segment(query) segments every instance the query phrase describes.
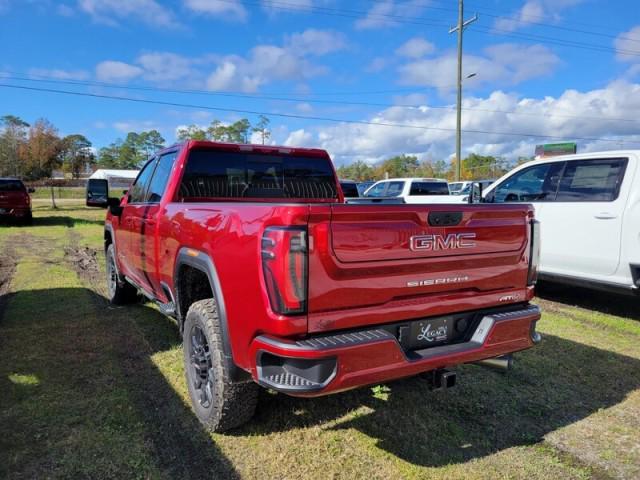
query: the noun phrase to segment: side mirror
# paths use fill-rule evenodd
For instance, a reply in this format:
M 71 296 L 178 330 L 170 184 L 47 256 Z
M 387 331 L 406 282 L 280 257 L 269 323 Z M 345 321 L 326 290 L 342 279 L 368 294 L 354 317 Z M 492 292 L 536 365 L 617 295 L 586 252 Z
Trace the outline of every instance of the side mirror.
M 116 198 L 110 197 L 108 199 L 108 207 L 111 214 L 118 217 L 122 215 L 123 208 L 124 207 L 120 206 L 121 200 Z
M 86 205 L 90 207 L 95 207 L 106 208 L 109 206 L 108 189 L 108 181 L 103 179 L 89 179 L 87 183 L 86 198 Z
M 36 189 L 35 191 L 35 188 L 31 187 L 30 186 L 27 190 L 29 194 L 34 193 L 35 193 Z
M 482 192 L 483 188 L 482 183 L 478 182 L 473 182 L 471 185 L 470 192 L 468 196 L 468 203 L 482 203 L 483 199 L 482 196 Z

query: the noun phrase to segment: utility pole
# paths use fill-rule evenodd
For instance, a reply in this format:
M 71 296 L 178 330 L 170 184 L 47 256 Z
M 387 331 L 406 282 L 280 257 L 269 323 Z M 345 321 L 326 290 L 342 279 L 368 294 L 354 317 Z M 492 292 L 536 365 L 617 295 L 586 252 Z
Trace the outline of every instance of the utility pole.
M 457 27 L 452 27 L 449 31 L 450 34 L 457 31 L 458 62 L 457 67 L 457 107 L 456 130 L 456 160 L 457 164 L 456 175 L 456 181 L 460 181 L 461 173 L 461 114 L 462 92 L 462 63 L 463 41 L 463 36 L 464 28 L 478 19 L 477 13 L 470 19 L 464 22 L 464 11 L 463 0 L 459 0 L 458 11 L 459 12 Z

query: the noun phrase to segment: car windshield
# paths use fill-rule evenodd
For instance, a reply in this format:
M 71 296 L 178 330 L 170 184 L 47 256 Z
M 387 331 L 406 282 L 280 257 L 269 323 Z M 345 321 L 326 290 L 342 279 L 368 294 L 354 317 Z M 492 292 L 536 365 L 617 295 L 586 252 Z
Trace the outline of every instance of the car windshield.
M 384 181 L 378 183 L 374 185 L 365 193 L 364 197 L 396 197 L 401 195 L 404 185 L 404 181 Z
M 468 193 L 470 192 L 472 184 L 471 183 L 464 186 L 465 187 L 460 190 L 456 192 L 463 195 L 469 194 Z
M 461 190 L 463 186 L 463 182 L 452 182 L 454 183 L 449 183 L 449 189 L 451 193 L 457 193 Z
M 0 179 L 0 191 L 24 191 L 25 189 L 24 184 L 20 180 L 12 179 Z

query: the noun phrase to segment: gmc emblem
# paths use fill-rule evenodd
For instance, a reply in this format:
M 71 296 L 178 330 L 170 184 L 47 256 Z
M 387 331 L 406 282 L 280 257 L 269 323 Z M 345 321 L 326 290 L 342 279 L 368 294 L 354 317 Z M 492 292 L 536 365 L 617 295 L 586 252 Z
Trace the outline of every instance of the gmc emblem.
M 412 236 L 410 239 L 410 249 L 414 251 L 426 250 L 433 251 L 474 248 L 477 242 L 473 241 L 476 237 L 476 233 L 457 233 L 459 234 L 438 235 L 440 234 Z

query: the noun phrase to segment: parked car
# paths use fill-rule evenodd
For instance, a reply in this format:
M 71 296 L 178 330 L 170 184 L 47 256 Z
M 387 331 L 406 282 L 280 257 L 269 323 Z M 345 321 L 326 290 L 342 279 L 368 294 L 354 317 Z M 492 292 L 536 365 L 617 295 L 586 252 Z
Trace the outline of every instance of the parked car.
M 449 187 L 451 195 L 469 195 L 473 184 L 480 184 L 484 192 L 491 184 L 496 181 L 493 179 L 489 179 L 487 180 L 478 180 L 457 182 L 453 182 L 449 183 Z
M 159 304 L 160 311 L 175 318 L 182 333 L 187 386 L 195 414 L 210 430 L 223 431 L 248 421 L 256 410 L 258 385 L 291 395 L 313 397 L 430 371 L 434 386 L 450 387 L 455 383 L 455 373 L 443 369 L 464 363 L 481 362 L 508 367 L 510 353 L 531 347 L 541 339 L 535 328 L 541 312 L 529 303 L 535 290 L 537 240 L 532 206 L 524 205 L 400 205 L 345 205 L 329 155 L 323 150 L 190 141 L 158 152 L 144 167 L 123 200 L 109 198 L 101 205 L 108 208 L 104 231 L 108 296 L 115 305 L 132 302 L 138 291 Z
M 352 180 L 348 180 L 340 179 L 339 183 L 345 198 L 354 198 L 360 196 L 357 184 L 358 183 Z
M 382 180 L 377 182 L 366 190 L 363 197 L 368 198 L 398 198 L 403 199 L 404 203 L 414 204 L 421 203 L 461 203 L 461 198 L 450 195 L 447 181 L 442 179 L 430 178 L 394 178 Z
M 29 194 L 35 192 L 34 188 L 26 188 L 24 184 L 21 180 L 14 178 L 0 178 L 0 218 L 16 220 L 29 225 L 32 221 L 31 199 Z
M 559 282 L 627 293 L 639 294 L 640 284 L 640 174 L 638 166 L 640 151 L 611 151 L 548 158 L 530 162 L 520 166 L 498 180 L 484 193 L 485 201 L 492 203 L 532 203 L 536 209 L 536 216 L 541 223 L 541 255 L 540 278 Z
M 376 182 L 372 181 L 364 181 L 358 183 L 357 186 L 359 193 L 359 197 L 363 196 L 365 191 Z

